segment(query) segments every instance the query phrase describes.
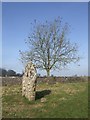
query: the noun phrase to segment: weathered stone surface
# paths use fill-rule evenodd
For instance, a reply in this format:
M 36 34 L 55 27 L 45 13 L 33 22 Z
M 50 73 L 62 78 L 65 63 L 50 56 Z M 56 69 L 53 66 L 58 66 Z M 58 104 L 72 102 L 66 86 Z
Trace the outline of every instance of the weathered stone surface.
M 22 81 L 22 96 L 24 96 L 30 101 L 35 100 L 36 84 L 36 69 L 33 63 L 31 62 L 30 62 L 26 65 L 25 70 Z

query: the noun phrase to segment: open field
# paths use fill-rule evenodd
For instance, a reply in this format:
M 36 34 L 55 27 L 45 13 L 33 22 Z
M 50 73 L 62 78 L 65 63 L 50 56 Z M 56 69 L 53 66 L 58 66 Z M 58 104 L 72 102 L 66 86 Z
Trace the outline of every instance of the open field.
M 30 102 L 25 98 L 21 96 L 21 85 L 3 86 L 2 91 L 3 91 L 2 102 L 2 107 L 3 105 L 2 112 L 2 117 L 5 118 L 87 118 L 88 116 L 88 82 L 79 82 L 75 83 L 65 83 L 49 84 L 43 83 L 37 84 L 36 101 Z M 44 98 L 44 101 L 42 101 L 42 98 Z

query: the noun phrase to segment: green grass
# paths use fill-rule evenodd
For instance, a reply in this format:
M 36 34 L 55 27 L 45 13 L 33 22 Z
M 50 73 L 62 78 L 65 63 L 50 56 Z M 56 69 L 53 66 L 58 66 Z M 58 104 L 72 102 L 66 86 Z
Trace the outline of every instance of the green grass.
M 22 97 L 21 92 L 21 87 L 20 85 L 6 86 L 3 87 L 2 106 L 3 106 L 2 111 L 2 117 L 5 118 L 87 118 L 88 116 L 88 83 L 86 82 L 81 82 L 79 83 L 72 83 L 62 84 L 60 83 L 52 85 L 45 84 L 45 83 L 37 85 L 37 90 L 36 101 L 30 102 L 24 97 Z M 42 103 L 40 99 L 43 97 L 46 98 L 46 102 L 44 102 Z

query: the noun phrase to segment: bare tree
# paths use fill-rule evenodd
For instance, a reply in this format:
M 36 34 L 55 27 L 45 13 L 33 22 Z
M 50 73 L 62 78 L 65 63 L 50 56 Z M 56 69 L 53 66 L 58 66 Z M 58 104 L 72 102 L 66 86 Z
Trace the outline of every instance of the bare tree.
M 72 62 L 76 62 L 79 58 L 77 54 L 78 49 L 76 44 L 71 44 L 67 37 L 69 32 L 69 25 L 66 23 L 63 25 L 61 20 L 59 16 L 57 19 L 56 19 L 52 22 L 47 22 L 47 21 L 44 23 L 37 23 L 36 19 L 35 22 L 34 20 L 35 24 L 33 24 L 33 29 L 34 27 L 33 33 L 29 35 L 28 40 L 27 38 L 26 42 L 29 48 L 29 50 L 24 52 L 20 51 L 21 57 L 22 62 L 26 62 L 31 61 L 35 64 L 36 64 L 36 67 L 43 69 L 45 69 L 47 73 L 47 76 L 50 76 L 50 70 L 59 68 L 58 69 L 62 66 L 66 66 L 67 64 Z

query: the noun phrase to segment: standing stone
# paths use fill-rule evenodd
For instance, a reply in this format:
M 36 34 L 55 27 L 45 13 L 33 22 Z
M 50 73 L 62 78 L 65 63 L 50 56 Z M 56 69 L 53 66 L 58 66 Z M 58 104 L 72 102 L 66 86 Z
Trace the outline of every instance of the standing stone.
M 35 100 L 36 86 L 36 69 L 33 63 L 31 62 L 30 62 L 26 65 L 25 70 L 22 81 L 22 96 L 24 96 L 30 101 Z

